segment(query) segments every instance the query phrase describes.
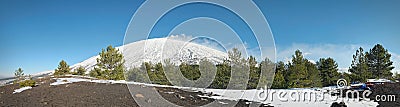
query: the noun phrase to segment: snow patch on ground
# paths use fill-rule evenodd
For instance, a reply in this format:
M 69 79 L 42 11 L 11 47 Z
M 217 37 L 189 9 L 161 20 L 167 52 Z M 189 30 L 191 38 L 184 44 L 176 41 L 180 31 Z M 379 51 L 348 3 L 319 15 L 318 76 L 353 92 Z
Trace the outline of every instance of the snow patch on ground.
M 344 101 L 347 106 L 350 107 L 375 107 L 379 104 L 378 103 L 373 101 L 364 101 L 366 100 L 358 101 L 354 101 L 354 100 L 350 98 L 349 100 L 342 98 L 340 98 L 336 99 L 336 96 L 332 96 L 328 93 L 324 93 L 323 96 L 323 100 L 321 101 L 315 101 L 312 97 L 310 101 L 307 95 L 304 102 L 303 99 L 299 100 L 298 99 L 294 101 L 289 96 L 293 91 L 298 92 L 312 92 L 316 93 L 320 92 L 314 89 L 269 89 L 270 92 L 274 92 L 276 93 L 271 95 L 273 96 L 268 96 L 266 100 L 258 98 L 258 94 L 262 91 L 254 89 L 250 90 L 237 90 L 215 89 L 203 89 L 202 92 L 205 93 L 211 93 L 216 95 L 218 96 L 201 96 L 199 97 L 204 97 L 216 99 L 224 99 L 237 101 L 241 99 L 243 99 L 256 102 L 260 102 L 266 104 L 272 105 L 276 107 L 290 107 L 294 106 L 299 107 L 329 107 L 334 102 L 340 102 Z M 287 101 L 283 101 L 278 98 L 279 97 L 278 92 L 283 92 L 288 93 L 283 98 L 287 99 Z M 322 94 L 316 94 L 320 100 L 322 98 Z M 296 98 L 297 98 L 296 95 L 292 95 Z M 272 97 L 272 102 L 271 100 Z
M 33 88 L 31 87 L 27 86 L 29 87 L 24 87 L 17 89 L 14 90 L 13 94 L 23 92 L 21 91 L 27 90 Z
M 313 88 L 308 88 L 310 89 L 305 88 L 287 89 L 269 89 L 269 91 L 273 91 L 277 93 L 271 95 L 273 97 L 269 96 L 266 100 L 261 99 L 257 96 L 260 92 L 260 90 L 253 89 L 251 90 L 240 90 L 218 89 L 209 89 L 201 88 L 187 87 L 173 86 L 153 84 L 142 83 L 122 80 L 95 80 L 91 79 L 73 78 L 56 78 L 57 82 L 51 83 L 51 85 L 58 85 L 79 82 L 107 83 L 116 84 L 116 83 L 125 84 L 132 84 L 153 87 L 160 87 L 175 88 L 184 90 L 189 91 L 199 91 L 205 93 L 211 93 L 210 96 L 204 95 L 206 96 L 198 95 L 201 97 L 206 97 L 216 99 L 224 99 L 236 101 L 243 99 L 256 102 L 260 102 L 266 104 L 272 105 L 276 107 L 289 107 L 293 106 L 300 107 L 329 107 L 334 102 L 339 102 L 344 101 L 348 107 L 375 107 L 379 104 L 377 102 L 369 101 L 353 101 L 353 99 L 348 100 L 339 98 L 337 99 L 332 99 L 330 93 L 324 93 L 323 98 L 325 98 L 321 101 L 314 101 L 313 97 L 310 102 L 306 96 L 306 101 L 293 101 L 289 96 L 290 93 L 294 91 L 299 92 L 313 92 L 317 93 L 326 88 L 317 89 Z M 289 100 L 287 101 L 283 101 L 278 98 L 278 92 L 285 92 L 288 94 L 283 97 Z M 322 98 L 322 95 L 316 95 L 320 98 Z M 274 98 L 271 102 L 270 98 Z
M 79 82 L 86 82 L 101 83 L 109 83 L 113 84 L 118 83 L 124 84 L 127 82 L 124 80 L 95 80 L 91 79 L 77 78 L 53 78 L 56 79 L 56 82 L 49 84 L 52 85 L 59 85 L 72 83 Z

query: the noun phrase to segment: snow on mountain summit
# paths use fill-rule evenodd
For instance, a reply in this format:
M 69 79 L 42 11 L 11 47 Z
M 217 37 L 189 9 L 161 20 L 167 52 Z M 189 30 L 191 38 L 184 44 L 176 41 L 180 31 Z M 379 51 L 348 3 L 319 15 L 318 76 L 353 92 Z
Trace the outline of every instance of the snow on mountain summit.
M 177 65 L 183 62 L 186 62 L 190 64 L 198 64 L 201 59 L 205 58 L 215 64 L 222 63 L 225 58 L 227 58 L 227 54 L 218 50 L 202 45 L 196 43 L 164 38 L 156 38 L 152 39 L 144 40 L 134 42 L 121 46 L 117 47 L 123 54 L 125 62 L 125 66 L 128 68 L 140 66 L 143 62 L 157 63 L 169 58 L 171 62 Z M 80 66 L 85 67 L 88 71 L 92 69 L 97 62 L 96 59 L 100 56 L 98 55 L 89 58 L 89 59 L 83 61 L 72 66 L 72 69 L 78 68 Z

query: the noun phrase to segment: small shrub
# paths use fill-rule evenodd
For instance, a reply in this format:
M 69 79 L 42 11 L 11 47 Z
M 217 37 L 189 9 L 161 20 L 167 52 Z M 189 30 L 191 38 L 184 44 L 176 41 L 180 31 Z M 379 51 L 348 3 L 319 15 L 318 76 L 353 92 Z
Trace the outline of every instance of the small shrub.
M 14 81 L 14 83 L 17 83 L 25 79 L 24 77 L 26 76 L 24 74 L 22 68 L 18 68 L 18 70 L 15 70 L 15 74 L 14 72 L 15 76 L 16 79 Z
M 86 71 L 87 70 L 83 67 L 82 66 L 78 67 L 76 70 L 75 68 L 75 72 L 72 73 L 75 75 L 85 75 Z
M 19 83 L 20 87 L 25 87 L 30 86 L 31 87 L 35 86 L 36 82 L 33 80 L 27 80 L 23 81 Z

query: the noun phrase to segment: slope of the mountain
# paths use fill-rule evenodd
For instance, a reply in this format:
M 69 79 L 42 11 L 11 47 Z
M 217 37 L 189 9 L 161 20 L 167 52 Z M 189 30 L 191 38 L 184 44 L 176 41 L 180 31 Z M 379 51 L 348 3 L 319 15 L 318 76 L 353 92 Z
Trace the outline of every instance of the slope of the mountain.
M 178 40 L 163 38 L 157 38 L 153 39 L 143 40 L 116 47 L 124 54 L 125 65 L 127 68 L 136 67 L 140 66 L 143 62 L 157 63 L 169 58 L 171 62 L 177 65 L 183 62 L 186 62 L 190 64 L 198 64 L 201 59 L 206 58 L 211 62 L 215 64 L 221 63 L 226 57 L 227 59 L 227 54 L 218 50 L 209 47 L 194 43 L 190 42 L 186 42 Z M 96 60 L 99 56 L 98 55 L 90 58 L 81 62 L 71 66 L 73 70 L 74 69 L 80 66 L 85 67 L 88 71 L 92 69 L 95 65 L 97 63 Z

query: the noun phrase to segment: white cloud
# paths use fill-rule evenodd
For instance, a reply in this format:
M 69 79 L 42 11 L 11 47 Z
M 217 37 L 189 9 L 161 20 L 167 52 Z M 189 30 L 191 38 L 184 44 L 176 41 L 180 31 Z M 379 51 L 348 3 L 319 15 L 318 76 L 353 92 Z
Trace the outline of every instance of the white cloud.
M 194 37 L 190 35 L 181 34 L 179 35 L 171 35 L 167 38 L 170 39 L 179 40 L 184 41 L 188 41 L 192 39 Z
M 330 57 L 335 59 L 339 66 L 339 71 L 344 72 L 342 71 L 347 71 L 350 65 L 352 60 L 352 56 L 359 47 L 363 47 L 365 52 L 374 46 L 372 45 L 350 44 L 343 45 L 333 44 L 292 44 L 292 46 L 283 49 L 279 47 L 277 47 L 278 51 L 277 53 L 277 57 L 278 61 L 283 61 L 286 63 L 291 60 L 292 56 L 297 49 L 298 49 L 303 52 L 304 57 L 310 60 L 318 61 L 320 57 L 321 58 L 325 58 Z M 392 52 L 388 52 L 392 54 L 391 60 L 394 62 L 393 64 L 395 68 L 392 72 L 399 72 L 400 74 L 400 55 Z

